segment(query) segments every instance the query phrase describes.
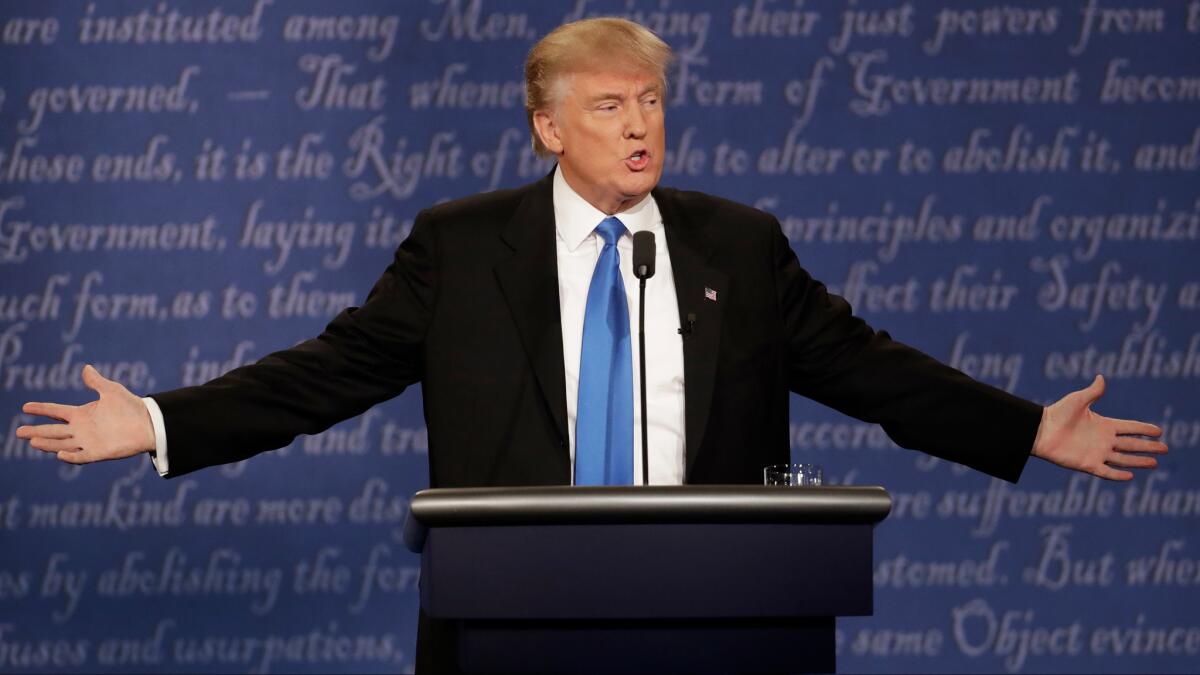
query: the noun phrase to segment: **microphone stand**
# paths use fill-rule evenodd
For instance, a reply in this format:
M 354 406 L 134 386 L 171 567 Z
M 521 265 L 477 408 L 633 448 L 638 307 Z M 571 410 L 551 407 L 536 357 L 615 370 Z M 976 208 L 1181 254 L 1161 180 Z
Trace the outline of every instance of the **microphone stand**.
M 639 280 L 639 354 L 640 370 L 642 463 L 643 485 L 649 486 L 648 413 L 646 362 L 645 314 L 645 300 L 646 280 L 655 274 L 655 262 L 656 248 L 653 231 L 640 231 L 633 236 L 633 266 L 635 275 Z
M 643 486 L 649 486 L 648 465 L 648 426 L 646 376 L 645 325 L 645 299 L 646 277 L 641 277 L 639 283 L 639 329 L 638 333 L 639 341 L 641 412 L 641 426 Z

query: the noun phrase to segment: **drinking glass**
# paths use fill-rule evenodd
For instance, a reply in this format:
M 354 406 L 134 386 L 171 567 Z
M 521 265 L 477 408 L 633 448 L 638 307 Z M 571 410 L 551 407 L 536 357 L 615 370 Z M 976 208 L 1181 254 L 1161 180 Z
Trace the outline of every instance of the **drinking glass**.
M 823 471 L 820 465 L 809 463 L 774 464 L 764 468 L 764 484 L 775 486 L 820 486 L 823 482 Z

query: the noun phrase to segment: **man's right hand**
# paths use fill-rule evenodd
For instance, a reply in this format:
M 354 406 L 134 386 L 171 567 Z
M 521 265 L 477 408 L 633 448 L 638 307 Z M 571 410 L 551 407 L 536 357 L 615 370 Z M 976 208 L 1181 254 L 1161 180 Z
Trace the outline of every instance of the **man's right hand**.
M 98 400 L 78 406 L 38 402 L 27 402 L 22 409 L 24 413 L 54 418 L 64 423 L 23 426 L 16 429 L 17 437 L 30 440 L 31 446 L 43 451 L 56 453 L 60 460 L 76 464 L 124 458 L 155 449 L 155 437 L 152 422 L 145 403 L 121 384 L 103 377 L 94 367 L 88 365 L 83 368 L 82 379 L 85 385 L 99 394 Z

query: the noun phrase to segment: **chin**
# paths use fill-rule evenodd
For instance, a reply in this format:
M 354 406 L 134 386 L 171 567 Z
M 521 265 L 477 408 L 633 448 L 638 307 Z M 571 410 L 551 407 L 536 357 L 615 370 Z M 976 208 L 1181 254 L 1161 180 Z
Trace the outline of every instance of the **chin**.
M 628 176 L 622 185 L 624 193 L 632 196 L 637 195 L 642 195 L 651 191 L 657 185 L 660 175 L 659 171 L 652 173 L 648 171 Z

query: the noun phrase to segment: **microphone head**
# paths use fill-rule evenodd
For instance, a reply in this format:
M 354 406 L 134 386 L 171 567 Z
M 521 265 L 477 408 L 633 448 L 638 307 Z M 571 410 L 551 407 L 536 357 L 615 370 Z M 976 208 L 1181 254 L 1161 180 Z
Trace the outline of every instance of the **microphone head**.
M 633 234 L 633 251 L 632 262 L 635 275 L 638 279 L 647 279 L 655 275 L 655 268 L 656 246 L 654 233 L 649 231 L 640 231 Z

